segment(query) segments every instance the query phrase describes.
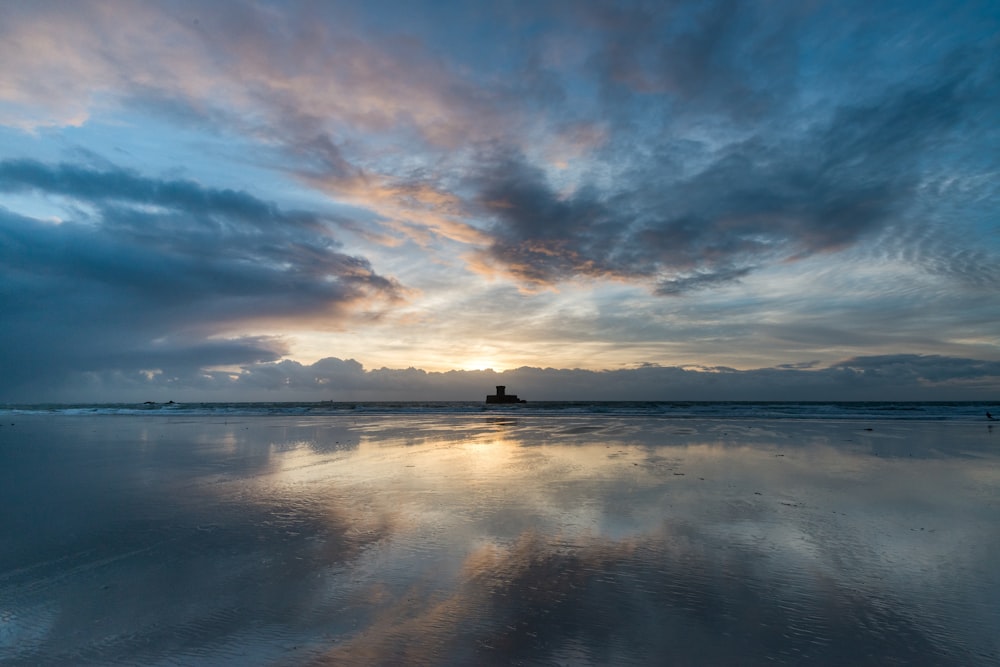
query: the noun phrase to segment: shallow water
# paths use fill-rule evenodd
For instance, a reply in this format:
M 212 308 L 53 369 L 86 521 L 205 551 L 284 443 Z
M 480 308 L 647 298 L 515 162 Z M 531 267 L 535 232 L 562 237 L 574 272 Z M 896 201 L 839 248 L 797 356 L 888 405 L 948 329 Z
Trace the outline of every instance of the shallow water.
M 379 664 L 992 665 L 1000 662 L 1000 430 L 974 423 L 879 423 L 804 421 L 675 420 L 637 416 L 478 414 L 304 416 L 18 416 L 0 430 L 0 664 L 69 664 L 220 665 Z

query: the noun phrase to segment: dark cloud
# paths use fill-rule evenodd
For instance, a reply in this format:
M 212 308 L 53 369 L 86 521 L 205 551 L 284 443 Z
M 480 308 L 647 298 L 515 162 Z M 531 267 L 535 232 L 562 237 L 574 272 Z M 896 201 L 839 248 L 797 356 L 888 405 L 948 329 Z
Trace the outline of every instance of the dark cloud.
M 358 361 L 326 358 L 309 365 L 290 360 L 245 364 L 240 371 L 205 371 L 194 366 L 174 367 L 176 372 L 155 374 L 109 372 L 87 374 L 70 391 L 86 390 L 107 400 L 126 400 L 137 395 L 164 401 L 181 392 L 195 400 L 217 401 L 239 396 L 247 400 L 273 401 L 290 400 L 402 401 L 423 400 L 480 400 L 500 383 L 530 401 L 602 400 L 673 401 L 728 400 L 745 401 L 848 400 L 981 400 L 984 393 L 1000 388 L 1000 362 L 933 355 L 886 355 L 850 358 L 822 368 L 814 361 L 748 370 L 720 367 L 685 368 L 645 363 L 635 368 L 603 371 L 526 367 L 502 372 L 486 371 L 429 372 L 418 369 L 365 369 Z M 210 350 L 205 362 L 218 358 L 222 351 Z M 244 341 L 249 356 L 255 340 Z M 184 350 L 184 360 L 191 360 L 191 351 Z
M 664 94 L 675 111 L 717 114 L 742 120 L 758 117 L 775 105 L 788 99 L 795 86 L 800 48 L 792 32 L 805 13 L 790 3 L 770 3 L 765 13 L 755 6 L 728 0 L 718 2 L 682 3 L 591 3 L 583 12 L 583 21 L 597 27 L 602 46 L 591 59 L 591 65 L 604 88 L 604 95 L 609 105 L 620 108 L 622 96 Z
M 374 298 L 395 299 L 399 288 L 394 281 L 377 274 L 365 259 L 341 252 L 324 217 L 306 211 L 286 211 L 243 192 L 206 188 L 192 181 L 152 179 L 121 169 L 96 170 L 77 165 L 50 166 L 29 160 L 0 161 L 0 191 L 62 196 L 83 210 L 79 219 L 55 224 L 0 210 L 0 305 L 5 321 L 0 340 L 10 397 L 21 383 L 47 382 L 53 374 L 91 370 L 188 369 L 276 360 L 287 349 L 278 339 L 253 337 L 219 340 L 216 333 L 237 322 L 344 316 L 352 305 Z
M 987 109 L 997 109 L 986 97 L 975 67 L 950 67 L 933 77 L 888 88 L 879 97 L 834 108 L 825 122 L 814 123 L 789 136 L 762 124 L 753 135 L 711 151 L 686 156 L 652 152 L 641 158 L 622 157 L 632 165 L 625 177 L 603 185 L 584 185 L 567 194 L 552 184 L 548 175 L 520 152 L 501 151 L 484 158 L 475 183 L 479 209 L 495 223 L 488 256 L 527 283 L 553 283 L 580 275 L 641 280 L 657 286 L 657 294 L 671 295 L 739 279 L 759 267 L 847 248 L 895 223 L 903 223 L 912 210 L 922 178 L 945 146 L 951 146 L 968 123 L 980 124 Z M 673 163 L 678 157 L 704 165 L 688 175 L 679 174 Z
M 171 225 L 187 220 L 194 226 L 212 229 L 224 229 L 229 232 L 272 231 L 288 234 L 292 229 L 322 235 L 329 220 L 310 212 L 282 210 L 245 192 L 228 189 L 207 188 L 193 181 L 177 179 L 163 180 L 144 177 L 134 171 L 108 166 L 101 170 L 82 165 L 64 163 L 53 166 L 26 159 L 0 161 L 0 192 L 35 191 L 66 196 L 94 205 L 111 206 L 121 204 L 155 206 L 182 214 L 183 218 L 165 217 Z M 101 221 L 105 225 L 136 225 L 136 220 L 121 215 Z M 138 223 L 162 223 L 163 217 L 138 218 Z
M 599 275 L 616 273 L 610 253 L 614 251 L 614 237 L 621 232 L 614 215 L 592 190 L 584 189 L 569 197 L 560 197 L 553 190 L 542 170 L 530 164 L 518 154 L 504 154 L 493 158 L 477 181 L 479 205 L 498 222 L 489 254 L 508 267 L 517 276 L 530 282 L 552 282 L 579 274 Z
M 907 386 L 918 386 L 922 384 L 948 383 L 1000 378 L 1000 362 L 948 357 L 937 355 L 894 354 L 856 357 L 839 362 L 830 368 L 840 369 L 863 378 L 874 378 L 881 382 L 898 382 Z
M 807 362 L 791 363 L 778 365 L 776 368 L 783 370 L 807 370 L 815 367 L 819 365 L 819 361 L 809 361 Z
M 750 267 L 739 269 L 723 269 L 710 272 L 701 272 L 679 278 L 663 280 L 656 285 L 655 293 L 662 295 L 678 295 L 699 289 L 708 288 L 721 284 L 735 281 L 751 272 Z

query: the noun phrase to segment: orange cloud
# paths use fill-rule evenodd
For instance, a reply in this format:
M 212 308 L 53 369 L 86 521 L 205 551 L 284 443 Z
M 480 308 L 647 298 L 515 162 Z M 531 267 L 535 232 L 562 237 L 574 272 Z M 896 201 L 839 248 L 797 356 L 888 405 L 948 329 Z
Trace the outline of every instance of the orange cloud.
M 362 206 L 378 213 L 387 219 L 386 226 L 404 236 L 424 245 L 429 243 L 431 234 L 469 245 L 484 245 L 490 239 L 484 232 L 462 220 L 464 203 L 456 195 L 429 184 L 394 182 L 389 176 L 370 174 L 342 178 L 326 175 L 302 175 L 303 180 L 314 187 L 324 190 L 340 201 Z

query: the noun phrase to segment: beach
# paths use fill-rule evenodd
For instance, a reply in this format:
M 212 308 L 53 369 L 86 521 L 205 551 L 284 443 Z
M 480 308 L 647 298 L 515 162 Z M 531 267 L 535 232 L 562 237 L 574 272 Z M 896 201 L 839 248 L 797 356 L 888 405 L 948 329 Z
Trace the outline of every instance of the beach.
M 1000 660 L 1000 430 L 985 422 L 690 418 L 605 414 L 538 414 L 499 410 L 494 412 L 301 415 L 5 415 L 0 436 L 0 665 L 652 665 L 994 665 Z

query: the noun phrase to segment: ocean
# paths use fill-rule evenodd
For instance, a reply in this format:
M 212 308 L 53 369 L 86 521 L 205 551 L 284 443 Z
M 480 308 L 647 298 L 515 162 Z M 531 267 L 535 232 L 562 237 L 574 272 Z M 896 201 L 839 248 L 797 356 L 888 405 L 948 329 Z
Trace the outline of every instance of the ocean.
M 984 402 L 745 402 L 611 401 L 537 401 L 518 404 L 490 405 L 480 401 L 347 402 L 320 401 L 312 402 L 119 403 L 107 404 L 16 404 L 0 405 L 0 415 L 38 414 L 65 415 L 157 415 L 248 416 L 252 415 L 325 416 L 352 414 L 388 415 L 397 414 L 472 414 L 500 412 L 528 416 L 589 415 L 636 416 L 681 419 L 849 420 L 982 421 L 990 410 L 1000 415 L 1000 404 Z

